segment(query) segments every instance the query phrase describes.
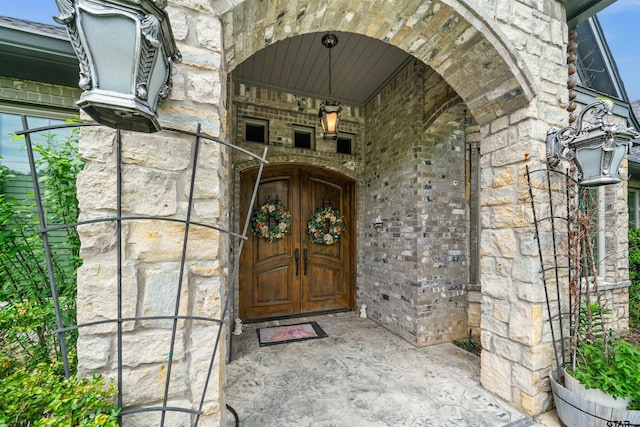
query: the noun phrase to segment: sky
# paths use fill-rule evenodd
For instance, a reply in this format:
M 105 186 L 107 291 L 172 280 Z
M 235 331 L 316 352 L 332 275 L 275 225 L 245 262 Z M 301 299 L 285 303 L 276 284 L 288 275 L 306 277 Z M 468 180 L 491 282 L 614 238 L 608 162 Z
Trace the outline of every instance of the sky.
M 619 0 L 598 14 L 598 18 L 602 27 L 608 45 L 615 61 L 630 101 L 632 102 L 640 100 L 640 0 Z
M 612 53 L 630 101 L 640 100 L 640 0 L 618 0 L 598 14 L 607 42 Z M 0 0 L 0 15 L 30 20 L 38 22 L 55 24 L 51 17 L 58 14 L 54 0 Z

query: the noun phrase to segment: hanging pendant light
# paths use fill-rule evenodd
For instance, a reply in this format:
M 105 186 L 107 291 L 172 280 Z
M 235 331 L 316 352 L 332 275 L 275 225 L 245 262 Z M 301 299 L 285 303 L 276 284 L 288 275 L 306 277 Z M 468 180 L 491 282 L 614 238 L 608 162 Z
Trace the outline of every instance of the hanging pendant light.
M 337 139 L 339 122 L 342 109 L 342 105 L 336 101 L 332 99 L 332 93 L 331 56 L 331 49 L 338 44 L 338 39 L 336 35 L 331 33 L 327 33 L 322 38 L 322 45 L 329 49 L 329 65 L 328 69 L 329 73 L 329 99 L 321 103 L 318 115 L 323 132 L 323 139 Z

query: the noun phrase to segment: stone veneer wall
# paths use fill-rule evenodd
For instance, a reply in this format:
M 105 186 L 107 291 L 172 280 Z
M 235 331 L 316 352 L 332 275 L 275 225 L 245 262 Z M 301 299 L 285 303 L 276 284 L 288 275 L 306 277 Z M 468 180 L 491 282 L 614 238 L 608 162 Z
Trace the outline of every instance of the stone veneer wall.
M 226 76 L 222 62 L 221 23 L 213 10 L 194 10 L 190 5 L 175 0 L 168 8 L 175 38 L 184 60 L 173 71 L 173 91 L 160 107 L 160 124 L 196 132 L 199 122 L 203 132 L 215 137 L 226 138 L 224 118 L 226 112 L 221 95 L 225 90 Z M 195 138 L 168 132 L 145 134 L 125 132 L 122 141 L 123 215 L 185 219 Z M 185 230 L 183 224 L 156 220 L 135 220 L 123 222 L 123 317 L 173 315 L 176 303 L 180 261 Z M 203 404 L 198 426 L 220 425 L 224 412 L 224 364 L 227 359 L 227 332 L 223 333 L 215 360 L 207 394 L 203 398 L 204 384 L 220 325 L 209 322 L 179 320 L 177 326 L 167 405 L 196 411 Z M 166 382 L 173 320 L 141 320 L 123 322 L 123 403 L 125 409 L 161 406 Z M 229 242 L 227 236 L 217 231 L 191 225 L 178 314 L 220 319 L 222 303 L 227 294 Z M 79 227 L 83 264 L 78 273 L 78 323 L 117 318 L 115 224 L 108 222 Z M 83 220 L 114 216 L 116 207 L 116 159 L 115 132 L 107 128 L 87 128 L 82 130 L 79 149 L 87 165 L 78 178 L 78 197 Z M 192 219 L 229 229 L 229 148 L 213 142 L 201 141 L 195 187 Z M 117 365 L 116 325 L 112 323 L 81 329 L 78 344 L 79 373 L 84 374 L 100 373 L 115 377 Z M 123 416 L 123 426 L 159 426 L 161 412 L 154 411 Z M 184 412 L 167 412 L 164 426 L 184 427 L 193 425 L 194 415 Z
M 198 0 L 172 0 L 168 9 L 175 35 L 184 60 L 174 75 L 175 90 L 169 101 L 162 106 L 161 123 L 193 129 L 198 122 L 211 134 L 224 137 L 227 107 L 221 98 L 226 91 L 226 75 L 237 65 L 266 45 L 301 33 L 336 30 L 357 32 L 398 46 L 431 68 L 455 90 L 479 125 L 479 280 L 482 286 L 481 323 L 484 350 L 481 362 L 481 382 L 486 388 L 533 415 L 542 412 L 552 405 L 546 376 L 552 360 L 548 332 L 544 330 L 543 299 L 530 216 L 526 199 L 527 189 L 523 175 L 524 166 L 544 166 L 544 141 L 549 125 L 566 125 L 566 65 L 564 49 L 567 37 L 563 2 L 552 0 L 529 2 L 507 0 L 498 2 L 434 0 L 426 3 L 407 0 L 362 2 L 349 0 L 299 0 L 294 3 L 256 0 L 203 2 Z M 453 260 L 455 250 L 467 257 L 470 244 L 434 251 L 437 258 L 450 261 L 452 267 L 441 277 L 418 264 L 423 259 L 416 229 L 428 220 L 419 208 L 427 196 L 429 173 L 424 162 L 434 154 L 424 150 L 427 144 L 402 145 L 408 141 L 393 141 L 400 146 L 377 146 L 388 150 L 389 166 L 382 167 L 379 178 L 365 165 L 364 186 L 374 181 L 381 197 L 393 197 L 385 183 L 417 201 L 399 203 L 398 214 L 414 214 L 416 220 L 405 225 L 390 212 L 388 227 L 398 227 L 398 233 L 414 234 L 415 244 L 392 236 L 398 267 L 422 271 L 413 281 L 397 282 L 402 286 L 428 291 L 439 287 L 457 311 L 456 286 L 468 280 L 455 264 L 471 260 Z M 161 239 L 176 234 L 133 226 L 127 229 L 126 277 L 136 310 L 144 301 L 153 271 L 158 277 L 175 259 L 160 246 L 150 246 L 144 239 Z M 145 199 L 134 177 L 145 179 L 153 172 L 160 175 L 147 190 L 154 194 L 176 193 L 159 207 L 167 215 L 183 212 L 183 187 L 186 170 L 132 156 L 127 184 L 132 204 L 126 209 L 146 212 Z M 97 306 L 108 302 L 95 283 L 108 285 L 110 262 L 104 256 L 113 249 L 108 226 L 103 230 L 87 230 L 83 235 L 85 273 L 79 286 L 101 298 L 84 298 L 85 314 L 100 313 Z M 114 209 L 108 198 L 108 174 L 100 174 L 112 156 L 108 150 L 91 160 L 96 135 L 85 135 L 82 145 L 90 167 L 79 183 L 79 190 L 84 192 L 83 215 L 103 214 Z M 138 366 L 132 358 L 130 374 L 138 386 L 129 390 L 135 405 L 152 400 L 153 372 L 161 372 L 163 363 L 143 340 L 144 332 L 155 331 L 159 325 L 127 325 L 132 340 L 137 340 L 149 360 Z M 200 202 L 226 222 L 229 213 L 227 152 L 221 149 L 220 163 L 209 170 L 219 178 Z M 406 302 L 396 293 L 398 314 L 406 307 L 409 318 L 394 324 L 407 337 L 424 326 L 422 314 L 437 297 L 435 293 L 423 296 L 405 288 Z M 96 340 L 96 347 L 85 346 L 79 360 L 85 370 L 100 371 L 112 369 L 113 342 L 106 333 L 93 331 L 87 337 Z M 187 324 L 181 329 L 189 355 L 181 364 L 185 388 L 172 391 L 177 399 L 193 399 L 193 362 L 201 357 L 201 341 Z M 215 262 L 219 260 L 221 273 L 226 266 L 225 239 L 219 239 L 219 246 L 205 254 L 214 276 L 198 273 L 189 277 L 189 302 L 198 291 L 201 280 L 212 285 L 216 276 Z M 446 154 L 461 167 L 444 175 L 464 183 L 465 158 L 460 136 L 464 130 L 462 121 L 455 121 L 450 136 L 439 143 L 462 150 Z M 218 388 L 211 391 L 206 426 L 218 422 L 223 404 L 223 365 L 215 366 Z M 402 130 L 410 141 L 423 132 L 423 124 L 442 114 L 422 111 L 428 100 L 425 91 L 423 101 L 411 100 L 409 112 L 414 121 L 422 114 L 420 128 Z M 466 190 L 460 198 L 455 197 L 449 209 L 454 233 L 467 226 L 469 215 L 464 208 Z M 359 224 L 369 225 L 381 206 L 363 204 Z M 390 164 L 402 160 L 415 171 L 407 183 Z M 373 161 L 376 151 L 372 148 L 362 159 Z M 92 364 L 104 351 L 111 355 Z M 187 420 L 182 418 L 171 425 L 181 426 Z M 448 93 L 441 101 L 454 103 Z M 365 137 L 365 144 L 375 144 L 373 138 Z M 438 331 L 427 339 L 438 339 Z M 136 252 L 147 246 L 149 252 Z
M 367 141 L 365 145 L 364 162 L 365 186 L 362 190 L 364 221 L 359 233 L 362 256 L 359 260 L 358 278 L 361 298 L 372 318 L 416 345 L 433 344 L 463 337 L 466 333 L 466 289 L 469 265 L 469 213 L 466 197 L 465 146 L 462 109 L 458 117 L 450 117 L 456 124 L 449 129 L 436 118 L 443 109 L 461 101 L 441 77 L 419 61 L 412 61 L 366 106 Z M 383 233 L 373 231 L 373 221 L 378 215 L 385 222 Z
M 183 219 L 186 214 L 191 172 L 191 155 L 195 138 L 165 133 L 159 135 L 126 134 L 123 139 L 123 180 L 122 207 L 124 216 L 154 216 Z M 184 225 L 156 220 L 136 220 L 123 222 L 123 317 L 173 315 L 178 294 Z M 126 408 L 161 405 L 168 366 L 173 320 L 140 320 L 123 322 L 123 403 Z M 78 272 L 78 324 L 116 318 L 117 285 L 115 226 L 112 222 L 78 227 L 82 243 L 81 255 L 84 261 Z M 220 232 L 191 225 L 180 299 L 179 315 L 221 318 L 221 300 L 225 294 L 227 264 L 219 254 L 227 249 Z M 177 324 L 168 405 L 197 409 L 203 392 L 206 375 L 219 326 L 213 323 L 180 320 Z M 80 150 L 87 163 L 78 180 L 78 196 L 84 220 L 114 215 L 116 206 L 116 155 L 114 130 L 90 128 L 82 131 Z M 225 225 L 217 199 L 227 190 L 218 172 L 223 168 L 225 154 L 216 143 L 202 142 L 196 178 L 192 221 Z M 78 342 L 79 372 L 83 374 L 102 373 L 115 378 L 117 366 L 116 324 L 82 328 Z M 214 425 L 220 411 L 220 404 L 215 391 L 206 398 L 201 425 Z M 223 339 L 217 355 L 210 387 L 217 391 L 223 380 L 220 370 L 227 353 Z M 125 426 L 157 425 L 160 415 L 156 413 L 125 416 Z M 191 414 L 175 412 L 167 414 L 166 423 L 172 426 L 191 426 Z

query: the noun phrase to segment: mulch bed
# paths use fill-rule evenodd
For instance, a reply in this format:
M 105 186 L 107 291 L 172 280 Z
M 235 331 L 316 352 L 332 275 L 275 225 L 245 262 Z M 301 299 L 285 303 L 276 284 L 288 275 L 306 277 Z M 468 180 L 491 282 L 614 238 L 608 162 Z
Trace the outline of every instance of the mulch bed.
M 470 341 L 465 339 L 458 340 L 453 340 L 453 344 L 477 356 L 481 356 L 482 347 L 480 343 L 475 340 Z

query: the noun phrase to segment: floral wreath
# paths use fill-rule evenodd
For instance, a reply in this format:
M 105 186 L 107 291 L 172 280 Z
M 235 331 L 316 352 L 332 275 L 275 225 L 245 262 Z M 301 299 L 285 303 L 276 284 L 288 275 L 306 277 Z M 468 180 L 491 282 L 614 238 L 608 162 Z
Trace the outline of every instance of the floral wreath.
M 338 240 L 344 229 L 344 222 L 339 211 L 329 207 L 324 207 L 316 210 L 308 223 L 308 234 L 312 242 L 316 244 L 320 244 L 328 246 L 337 243 Z
M 270 242 L 282 239 L 289 230 L 292 220 L 291 215 L 280 201 L 273 201 L 268 197 L 266 202 L 254 211 L 251 218 L 252 231 L 258 236 Z M 270 227 L 271 218 L 275 219 L 275 224 Z

